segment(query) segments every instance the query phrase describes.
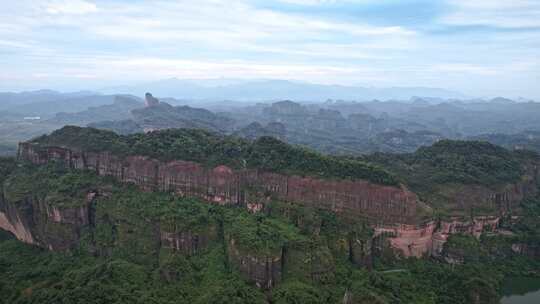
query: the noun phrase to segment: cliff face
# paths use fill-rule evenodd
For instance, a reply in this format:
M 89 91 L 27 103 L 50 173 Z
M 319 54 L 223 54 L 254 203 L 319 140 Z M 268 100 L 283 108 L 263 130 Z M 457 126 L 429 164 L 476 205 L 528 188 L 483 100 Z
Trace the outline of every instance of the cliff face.
M 447 200 L 447 205 L 451 212 L 461 213 L 465 210 L 491 210 L 500 213 L 506 213 L 511 211 L 518 207 L 520 202 L 527 196 L 534 196 L 538 190 L 538 183 L 540 172 L 536 166 L 530 166 L 520 181 L 493 188 L 489 188 L 485 186 L 478 185 L 440 186 L 445 189 L 439 190 Z
M 43 164 L 53 161 L 60 161 L 70 168 L 91 170 L 102 176 L 112 176 L 125 183 L 132 183 L 147 191 L 159 190 L 174 193 L 178 195 L 199 197 L 211 202 L 222 205 L 237 205 L 244 206 L 252 212 L 258 212 L 264 209 L 269 197 L 308 207 L 312 207 L 333 212 L 344 218 L 356 219 L 360 218 L 368 220 L 375 227 L 375 237 L 384 235 L 392 247 L 405 256 L 439 255 L 448 236 L 455 233 L 466 233 L 478 237 L 484 231 L 495 231 L 500 218 L 475 217 L 471 219 L 456 218 L 448 221 L 421 222 L 417 213 L 417 207 L 421 204 L 415 194 L 403 188 L 378 185 L 366 181 L 334 180 L 326 180 L 308 177 L 292 176 L 254 170 L 233 170 L 225 165 L 208 169 L 197 163 L 186 161 L 161 162 L 147 157 L 133 156 L 122 158 L 107 152 L 98 153 L 81 151 L 58 147 L 37 147 L 29 143 L 20 143 L 19 158 L 37 164 Z M 488 206 L 503 213 L 510 210 L 527 195 L 535 193 L 539 172 L 538 168 L 531 168 L 527 179 L 497 191 L 483 187 L 467 186 L 462 192 L 446 194 L 452 196 L 457 204 L 464 208 L 471 206 L 470 201 L 475 201 L 477 205 Z M 193 251 L 186 247 L 185 243 L 204 242 L 204 240 L 192 240 L 189 235 L 180 235 L 167 232 L 161 236 L 164 244 L 181 251 Z M 359 264 L 369 264 L 370 255 L 363 252 L 371 252 L 371 244 L 351 242 L 350 251 L 351 260 L 356 259 Z M 9 227 L 11 231 L 17 231 L 21 239 L 32 240 L 17 220 L 12 220 L 9 224 L 3 219 L 3 226 Z M 58 211 L 46 210 L 54 219 L 58 219 Z M 68 213 L 81 214 L 85 211 L 75 210 Z
M 19 201 L 13 202 L 9 202 L 4 199 L 0 200 L 0 228 L 11 232 L 20 240 L 26 243 L 33 244 L 52 250 L 64 250 L 72 248 L 78 243 L 80 234 L 80 229 L 90 224 L 90 206 L 93 199 L 93 195 L 89 195 L 89 199 L 85 205 L 81 207 L 69 208 L 60 208 L 50 205 L 46 198 L 40 198 L 28 196 Z
M 540 258 L 540 245 L 532 245 L 521 243 L 515 243 L 517 244 L 512 244 L 512 251 L 515 253 L 529 257 L 534 258 Z
M 158 190 L 174 192 L 180 195 L 197 196 L 219 204 L 243 205 L 263 203 L 265 198 L 271 196 L 279 200 L 286 201 L 332 211 L 346 217 L 363 218 L 375 223 L 405 223 L 412 224 L 416 222 L 418 199 L 414 193 L 402 188 L 377 185 L 366 181 L 332 180 L 325 180 L 307 177 L 289 176 L 255 170 L 233 170 L 225 166 L 219 166 L 212 169 L 204 168 L 199 164 L 185 161 L 161 162 L 146 157 L 136 156 L 121 158 L 106 152 L 99 153 L 71 150 L 66 148 L 54 147 L 38 148 L 29 143 L 20 143 L 19 158 L 38 164 L 42 164 L 52 161 L 59 161 L 71 168 L 92 170 L 103 176 L 112 176 L 123 182 L 135 184 L 147 191 Z
M 500 217 L 492 217 L 478 216 L 468 220 L 460 218 L 455 218 L 448 220 L 431 221 L 420 225 L 396 225 L 392 227 L 379 227 L 375 228 L 375 237 L 384 236 L 389 241 L 391 246 L 400 254 L 407 257 L 421 257 L 425 255 L 440 257 L 443 251 L 443 248 L 449 236 L 453 234 L 467 234 L 479 238 L 484 232 L 496 232 L 500 221 Z
M 360 180 L 329 180 L 264 172 L 256 170 L 233 170 L 226 166 L 206 168 L 195 162 L 181 161 L 162 162 L 148 157 L 136 156 L 121 157 L 105 152 L 100 153 L 88 152 L 59 147 L 38 147 L 28 143 L 20 143 L 18 158 L 40 165 L 53 161 L 60 162 L 71 168 L 91 170 L 102 176 L 112 176 L 122 182 L 135 184 L 145 191 L 166 191 L 181 196 L 195 196 L 222 205 L 240 205 L 252 212 L 259 212 L 265 209 L 270 197 L 302 206 L 330 211 L 343 218 L 368 220 L 375 227 L 375 237 L 383 236 L 388 240 L 391 247 L 404 256 L 420 257 L 424 255 L 440 256 L 448 236 L 455 233 L 464 233 L 479 237 L 483 231 L 496 231 L 499 217 L 452 218 L 452 220 L 420 222 L 416 209 L 421 204 L 415 194 L 403 188 L 378 185 Z M 501 213 L 511 210 L 527 195 L 535 193 L 540 171 L 536 168 L 529 168 L 526 179 L 497 191 L 478 186 L 465 186 L 445 195 L 453 197 L 456 205 L 466 209 L 478 204 Z M 163 246 L 186 253 L 192 253 L 208 242 L 205 238 L 185 232 L 163 231 L 160 236 Z M 0 216 L 0 223 L 4 229 L 12 231 L 23 241 L 40 244 L 25 221 L 28 217 L 20 214 L 21 210 L 6 210 Z M 68 224 L 80 227 L 89 224 L 86 208 L 74 210 L 60 210 L 38 204 L 45 212 L 50 222 Z M 346 246 L 350 260 L 356 264 L 370 265 L 372 242 L 357 242 L 353 240 Z M 267 275 L 255 281 L 262 286 L 268 285 L 274 275 Z M 258 257 L 241 261 L 240 266 L 250 261 L 263 262 Z M 263 267 L 259 265 L 242 269 L 248 272 Z
M 19 240 L 29 244 L 36 244 L 36 241 L 33 236 L 32 232 L 30 230 L 29 225 L 26 221 L 26 217 L 23 216 L 19 210 L 11 205 L 6 203 L 2 197 L 0 197 L 0 228 L 4 230 L 8 231 L 15 235 Z
M 261 288 L 270 289 L 282 280 L 282 265 L 283 261 L 282 256 L 282 249 L 274 254 L 266 254 L 264 255 L 252 253 L 237 246 L 236 242 L 234 238 L 228 238 L 227 243 L 227 251 L 229 262 L 244 276 L 246 280 L 251 282 Z
M 160 229 L 160 237 L 161 247 L 173 250 L 173 251 L 182 253 L 186 255 L 192 255 L 204 248 L 206 248 L 209 244 L 215 237 L 215 235 L 199 234 L 190 231 L 168 232 Z

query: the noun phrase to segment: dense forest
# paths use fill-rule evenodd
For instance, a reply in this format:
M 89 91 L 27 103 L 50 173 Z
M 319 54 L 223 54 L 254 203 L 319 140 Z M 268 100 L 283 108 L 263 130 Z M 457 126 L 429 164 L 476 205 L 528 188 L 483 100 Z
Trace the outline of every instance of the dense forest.
M 141 155 L 163 160 L 183 160 L 194 161 L 209 166 L 215 166 L 223 164 L 236 168 L 256 168 L 288 174 L 294 174 L 328 178 L 365 179 L 379 184 L 397 185 L 397 180 L 389 173 L 383 169 L 360 160 L 325 155 L 297 146 L 290 145 L 271 137 L 261 137 L 254 141 L 247 140 L 232 136 L 224 136 L 204 130 L 184 129 L 173 129 L 127 135 L 118 135 L 111 131 L 68 126 L 55 131 L 50 135 L 36 138 L 32 142 L 39 145 L 48 145 L 65 146 L 94 152 L 108 151 L 121 155 Z
M 2 2 L 0 15 L 0 304 L 443 304 L 540 304 L 540 0 L 401 0 L 179 0 L 14 0 Z
M 455 197 L 457 192 L 461 192 L 466 196 L 473 188 L 499 191 L 513 184 L 518 184 L 528 180 L 533 184 L 536 179 L 537 169 L 540 162 L 540 156 L 535 152 L 523 150 L 511 151 L 484 141 L 464 141 L 442 140 L 430 146 L 422 147 L 413 153 L 396 154 L 384 153 L 376 153 L 356 158 L 368 162 L 377 164 L 392 173 L 401 182 L 405 184 L 433 206 L 442 209 L 448 209 L 452 207 L 451 197 Z M 494 213 L 495 209 L 485 210 Z
M 108 178 L 99 177 L 90 172 L 72 171 L 55 164 L 42 167 L 27 165 L 14 166 L 13 160 L 3 159 L 0 164 L 4 181 L 5 200 L 19 204 L 35 199 L 52 207 L 71 208 L 85 203 L 83 194 L 90 192 L 100 193 L 94 204 L 95 219 L 93 224 L 77 232 L 77 239 L 67 251 L 51 252 L 16 241 L 8 233 L 0 232 L 0 303 L 268 303 L 340 303 L 345 300 L 349 303 L 472 303 L 473 299 L 481 299 L 481 303 L 496 303 L 499 297 L 500 285 L 505 275 L 534 274 L 539 275 L 540 261 L 512 254 L 509 246 L 517 240 L 534 243 L 540 241 L 540 228 L 537 219 L 540 214 L 540 199 L 530 199 L 523 203 L 529 214 L 518 226 L 511 226 L 514 236 L 488 235 L 479 239 L 459 234 L 450 238 L 445 248 L 450 254 L 459 254 L 464 260 L 463 264 L 451 265 L 432 259 L 403 259 L 383 250 L 369 264 L 361 265 L 354 262 L 341 244 L 351 237 L 361 239 L 369 238 L 372 232 L 364 223 L 346 221 L 331 213 L 275 201 L 264 213 L 252 214 L 238 207 L 223 207 L 188 198 L 179 198 L 167 193 L 142 192 L 131 185 L 121 185 Z M 242 266 L 234 257 L 235 251 L 252 256 L 274 256 L 284 248 L 283 279 L 270 290 L 257 288 L 238 268 Z M 208 241 L 192 253 L 160 246 L 155 233 L 156 227 L 172 231 L 189 231 Z M 69 225 L 49 223 L 41 228 L 50 234 L 72 235 Z M 231 239 L 237 247 L 231 248 Z
M 518 151 L 510 151 L 498 146 L 482 141 L 460 141 L 442 140 L 430 146 L 422 147 L 413 153 L 405 154 L 391 154 L 377 153 L 362 157 L 362 160 L 380 164 L 398 175 L 406 182 L 411 185 L 423 185 L 427 187 L 438 184 L 453 183 L 474 184 L 487 186 L 518 181 L 524 172 L 524 161 L 533 161 L 539 157 L 534 152 Z

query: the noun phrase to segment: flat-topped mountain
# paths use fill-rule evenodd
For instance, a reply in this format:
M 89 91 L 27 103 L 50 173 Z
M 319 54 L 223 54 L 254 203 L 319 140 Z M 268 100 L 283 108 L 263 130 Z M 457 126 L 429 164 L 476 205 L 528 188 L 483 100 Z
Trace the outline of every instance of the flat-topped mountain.
M 397 185 L 396 179 L 386 171 L 362 161 L 324 155 L 310 150 L 288 144 L 271 137 L 262 137 L 252 141 L 230 136 L 221 135 L 207 131 L 191 129 L 172 129 L 160 130 L 143 134 L 119 135 L 113 132 L 109 131 L 71 126 L 67 126 L 53 132 L 49 135 L 36 138 L 28 143 L 32 146 L 38 147 L 63 147 L 71 149 L 93 152 L 110 152 L 119 156 L 146 156 L 165 161 L 178 160 L 193 161 L 210 166 L 215 166 L 224 164 L 236 169 L 255 168 L 281 173 L 333 178 L 363 179 L 382 184 Z
M 518 265 L 524 271 L 531 271 L 540 252 L 535 225 L 539 175 L 539 156 L 531 152 L 509 151 L 485 142 L 442 141 L 411 154 L 377 154 L 358 158 L 323 155 L 264 135 L 251 140 L 195 129 L 171 129 L 126 135 L 98 129 L 69 126 L 19 145 L 18 160 L 0 159 L 2 191 L 0 198 L 0 228 L 10 232 L 21 241 L 57 252 L 69 252 L 94 263 L 103 259 L 106 269 L 117 267 L 114 261 L 124 261 L 123 275 L 132 273 L 134 268 L 141 267 L 138 277 L 144 278 L 149 271 L 155 274 L 134 285 L 149 284 L 143 293 L 159 293 L 162 297 L 207 302 L 209 296 L 227 299 L 230 292 L 247 303 L 288 298 L 282 294 L 294 294 L 305 302 L 312 298 L 302 292 L 333 302 L 360 297 L 367 292 L 365 287 L 343 288 L 342 278 L 353 281 L 359 276 L 387 275 L 377 271 L 370 275 L 367 269 L 405 257 L 416 257 L 415 265 L 429 265 L 429 269 L 412 271 L 404 264 L 406 274 L 418 278 L 443 273 L 462 289 L 471 288 L 460 276 L 473 277 L 484 285 L 472 288 L 470 294 L 453 294 L 450 298 L 465 302 L 481 293 L 496 294 L 496 289 L 483 283 L 492 279 L 482 272 L 464 274 L 469 264 L 488 269 L 495 263 L 503 268 L 495 273 L 503 273 L 508 265 Z M 32 298 L 49 301 L 50 288 L 36 287 Z M 387 299 L 402 299 L 403 295 L 393 296 L 382 286 L 375 289 Z M 437 283 L 426 283 L 421 287 L 444 294 Z M 69 283 L 55 287 L 56 293 L 63 294 L 70 290 Z M 220 286 L 219 290 L 207 292 L 193 286 Z M 181 291 L 181 295 L 172 296 L 163 291 L 168 287 Z M 11 261 L 17 254 L 11 254 L 3 258 Z M 111 275 L 99 271 L 106 279 Z

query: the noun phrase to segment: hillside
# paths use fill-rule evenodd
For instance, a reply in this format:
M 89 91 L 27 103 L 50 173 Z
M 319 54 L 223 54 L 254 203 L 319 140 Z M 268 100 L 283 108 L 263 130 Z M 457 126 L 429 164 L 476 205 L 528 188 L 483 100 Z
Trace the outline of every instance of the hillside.
M 535 151 L 540 153 L 540 131 L 526 131 L 521 133 L 511 134 L 498 133 L 496 134 L 484 134 L 472 137 L 470 138 L 473 140 L 480 140 L 487 141 L 492 143 L 506 148 L 512 150 L 526 150 Z
M 96 152 L 108 151 L 121 155 L 140 155 L 162 160 L 179 160 L 194 161 L 209 166 L 213 166 L 225 164 L 234 168 L 255 168 L 288 174 L 294 174 L 328 178 L 363 179 L 382 184 L 397 185 L 396 179 L 386 171 L 363 161 L 353 160 L 320 154 L 307 149 L 291 145 L 270 137 L 262 137 L 254 141 L 250 141 L 230 136 L 224 136 L 203 130 L 181 129 L 162 130 L 143 134 L 121 135 L 108 131 L 86 128 L 67 126 L 48 135 L 34 139 L 31 143 L 43 146 L 62 146 Z
M 86 110 L 74 113 L 58 112 L 50 121 L 58 124 L 59 125 L 77 125 L 84 126 L 90 123 L 94 123 L 104 121 L 110 121 L 112 120 L 117 121 L 131 118 L 131 111 L 143 107 L 143 103 L 138 99 L 132 96 L 126 96 L 119 95 L 115 96 L 112 104 L 100 105 L 101 106 L 90 107 Z
M 420 148 L 415 153 L 403 154 L 391 154 L 377 153 L 360 158 L 378 164 L 396 175 L 398 179 L 407 185 L 433 206 L 447 212 L 467 213 L 471 212 L 488 213 L 494 213 L 501 209 L 512 208 L 510 201 L 519 202 L 529 192 L 535 193 L 537 188 L 540 175 L 538 168 L 540 157 L 535 152 L 510 151 L 498 146 L 482 141 L 462 141 L 442 140 L 432 145 Z
M 14 166 L 13 159 L 0 162 L 2 173 L 6 175 L 0 202 L 0 215 L 17 216 L 31 237 L 34 244 L 50 248 L 51 252 L 17 242 L 10 235 L 0 231 L 0 290 L 3 303 L 172 303 L 177 302 L 210 303 L 340 303 L 345 296 L 352 303 L 466 303 L 479 298 L 488 303 L 496 300 L 503 275 L 524 273 L 539 269 L 538 262 L 510 252 L 511 244 L 521 241 L 536 242 L 538 235 L 533 225 L 526 223 L 512 228 L 515 234 L 511 237 L 496 235 L 478 240 L 468 236 L 451 238 L 447 247 L 454 252 L 474 247 L 474 254 L 464 250 L 464 264 L 450 265 L 433 260 L 398 260 L 380 251 L 372 240 L 373 230 L 360 220 L 349 221 L 330 212 L 273 201 L 266 211 L 252 214 L 243 208 L 222 206 L 191 198 L 184 198 L 161 192 L 143 192 L 131 185 L 122 185 L 112 179 L 100 177 L 90 172 L 71 170 L 56 164 Z M 537 212 L 538 201 L 529 204 Z M 402 269 L 397 272 L 385 270 Z

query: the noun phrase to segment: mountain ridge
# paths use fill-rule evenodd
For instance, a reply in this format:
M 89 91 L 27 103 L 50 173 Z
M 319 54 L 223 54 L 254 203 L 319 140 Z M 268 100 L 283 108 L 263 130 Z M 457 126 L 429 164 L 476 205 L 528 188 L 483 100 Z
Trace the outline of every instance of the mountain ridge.
M 415 96 L 447 98 L 466 98 L 464 94 L 454 91 L 440 88 L 418 87 L 396 87 L 380 88 L 356 86 L 320 84 L 287 80 L 273 79 L 242 80 L 212 79 L 204 79 L 200 80 L 171 78 L 137 85 L 119 86 L 100 89 L 101 93 L 107 94 L 112 92 L 125 94 L 142 95 L 147 91 L 152 91 L 156 96 L 201 100 L 262 100 L 292 99 L 306 101 L 324 101 L 328 99 L 354 99 L 361 100 L 384 99 L 409 99 Z

